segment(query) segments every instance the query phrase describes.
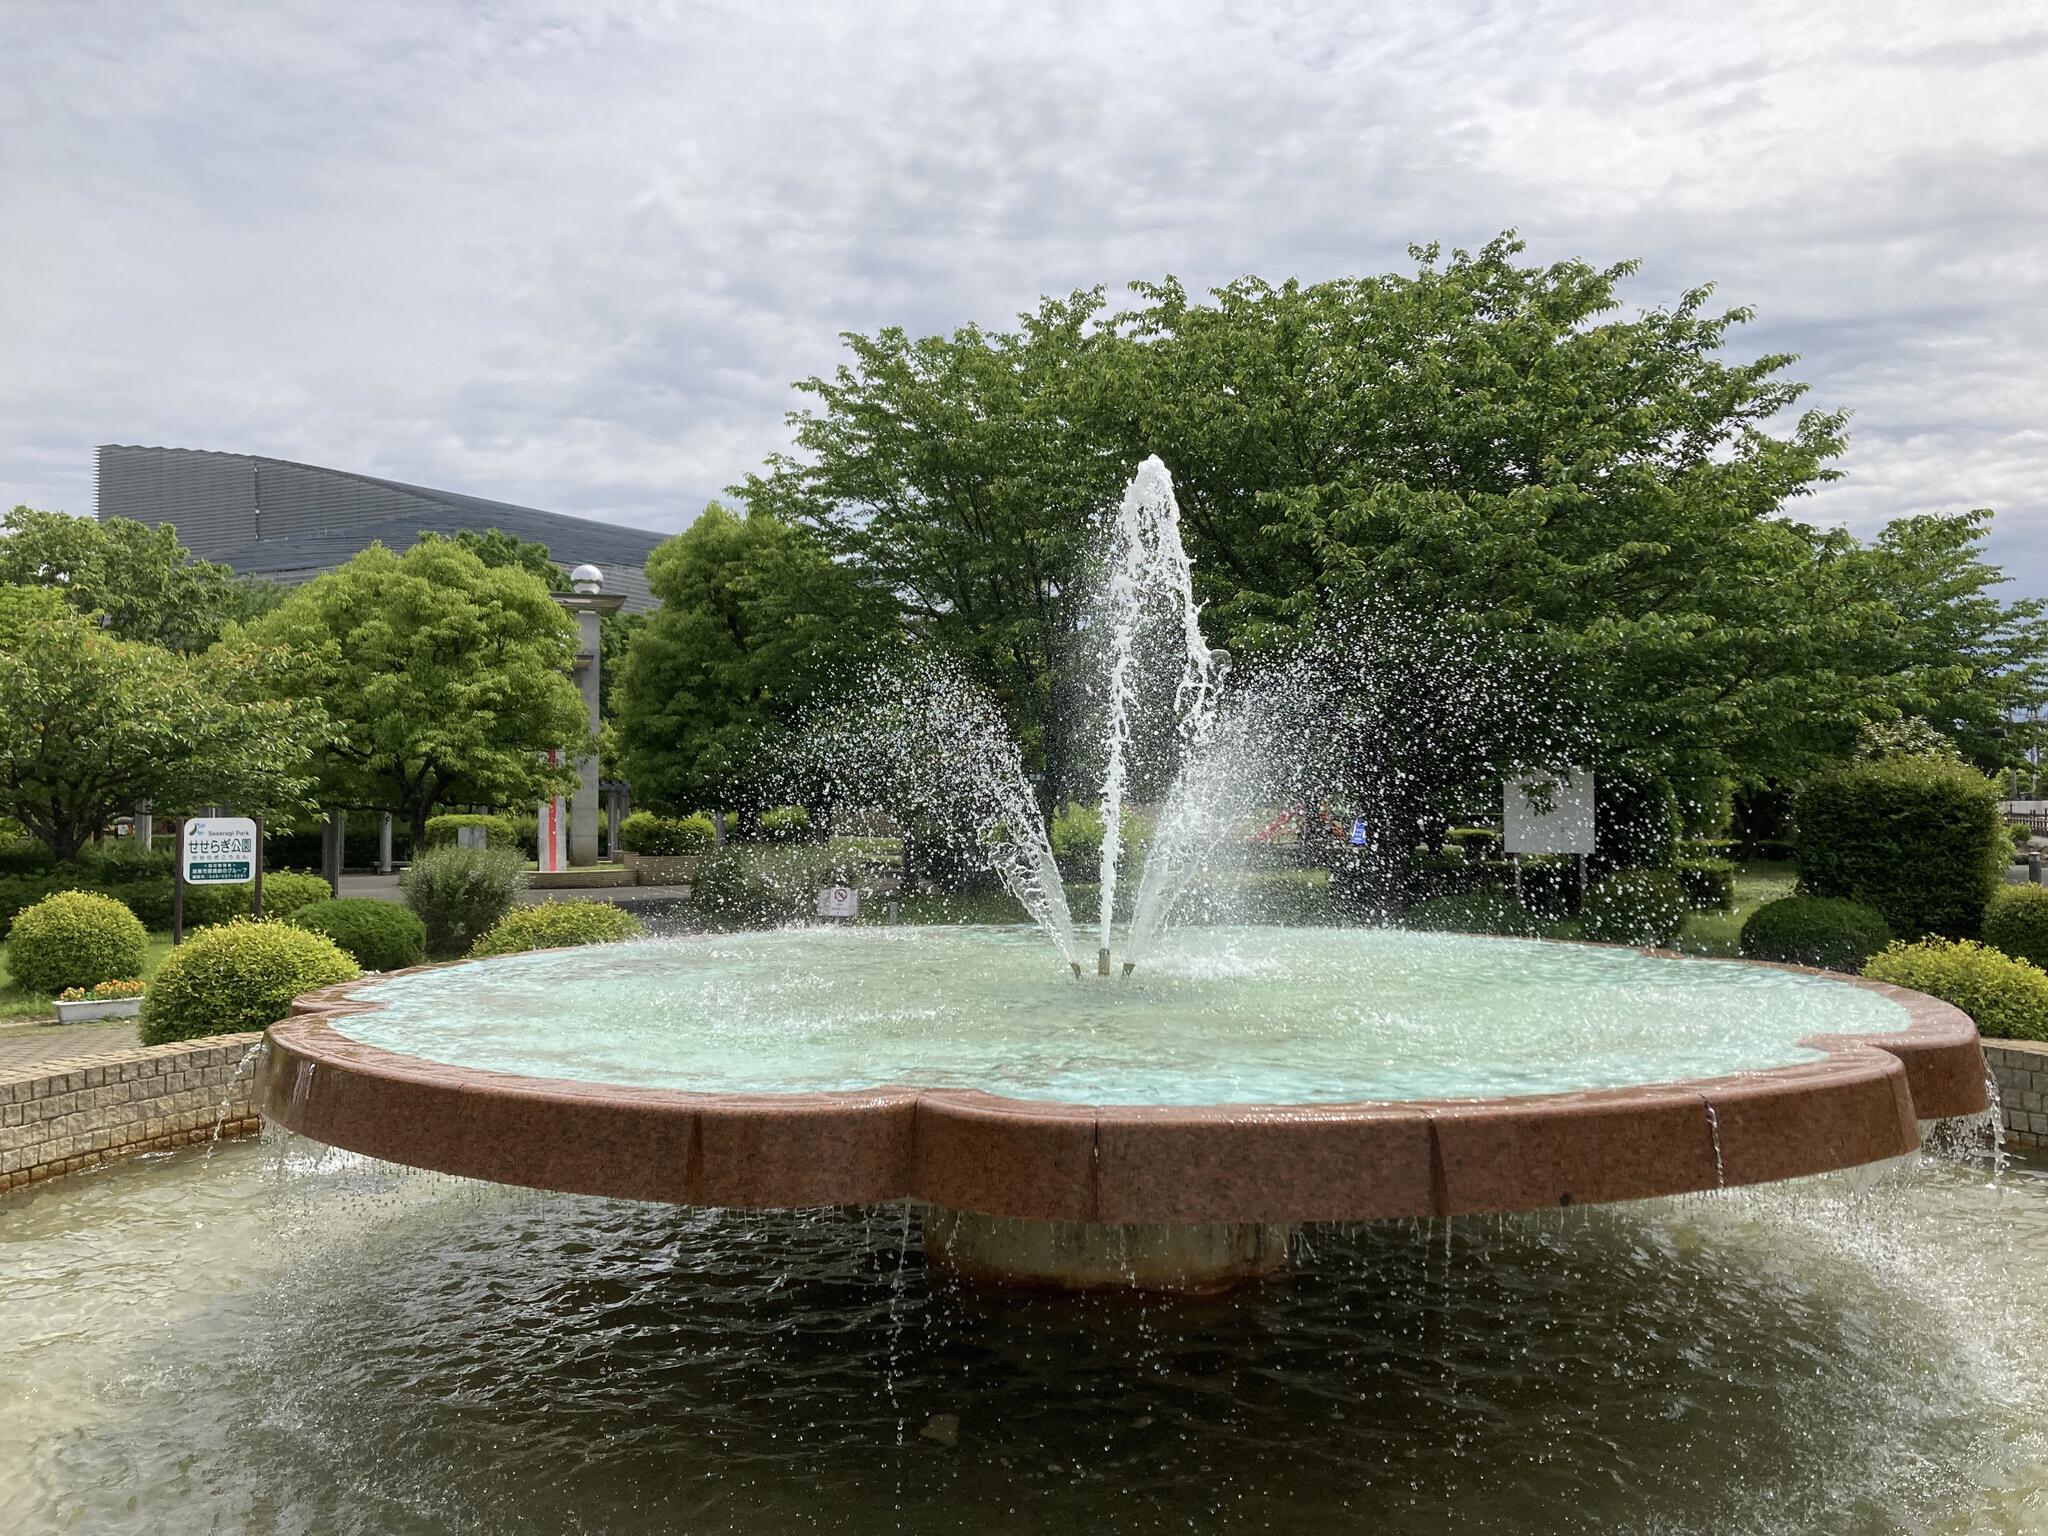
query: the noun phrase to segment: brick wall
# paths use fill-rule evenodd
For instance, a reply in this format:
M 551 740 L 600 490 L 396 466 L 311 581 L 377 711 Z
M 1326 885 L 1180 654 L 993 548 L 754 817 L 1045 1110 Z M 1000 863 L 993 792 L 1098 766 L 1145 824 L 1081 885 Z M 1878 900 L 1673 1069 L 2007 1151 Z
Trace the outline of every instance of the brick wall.
M 2019 1041 L 1986 1041 L 1984 1047 L 1987 1063 L 1997 1083 L 2004 1116 L 2007 1145 L 2023 1148 L 2048 1149 L 2048 1043 Z
M 255 1070 L 236 1072 L 262 1035 L 247 1033 L 42 1063 L 0 1074 L 0 1191 L 139 1152 L 161 1150 L 210 1140 L 219 1121 L 222 1136 L 254 1134 L 261 1126 L 250 1100 Z

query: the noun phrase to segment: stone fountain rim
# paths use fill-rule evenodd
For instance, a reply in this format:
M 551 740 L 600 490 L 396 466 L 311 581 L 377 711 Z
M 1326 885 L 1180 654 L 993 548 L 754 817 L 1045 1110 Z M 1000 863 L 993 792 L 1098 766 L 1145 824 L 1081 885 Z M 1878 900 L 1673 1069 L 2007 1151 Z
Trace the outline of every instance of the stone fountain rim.
M 800 1208 L 913 1200 L 986 1215 L 1057 1221 L 1132 1223 L 1284 1222 L 1435 1217 L 1610 1202 L 1762 1183 L 1883 1161 L 1917 1149 L 1919 1121 L 1982 1113 L 1990 1102 L 1976 1025 L 1952 1004 L 1888 984 L 1804 966 L 1692 956 L 1643 947 L 1645 957 L 1779 969 L 1869 990 L 1903 1006 L 1908 1022 L 1895 1032 L 1806 1036 L 1821 1060 L 1708 1078 L 1498 1098 L 1176 1106 L 1086 1105 L 1019 1099 L 978 1090 L 903 1086 L 780 1094 L 713 1093 L 535 1077 L 429 1061 L 350 1038 L 334 1022 L 380 1005 L 351 997 L 361 978 L 306 994 L 270 1032 L 259 1101 L 267 1117 L 300 1134 L 372 1157 L 457 1175 L 562 1192 L 723 1207 Z M 393 978 L 475 962 L 459 961 L 389 973 Z

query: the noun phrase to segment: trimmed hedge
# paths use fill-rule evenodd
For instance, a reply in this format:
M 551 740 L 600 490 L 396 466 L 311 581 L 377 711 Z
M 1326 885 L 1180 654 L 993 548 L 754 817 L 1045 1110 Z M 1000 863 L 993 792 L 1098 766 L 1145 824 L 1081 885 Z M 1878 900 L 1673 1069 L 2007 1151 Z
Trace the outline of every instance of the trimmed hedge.
M 261 1029 L 286 1016 L 294 999 L 305 992 L 358 976 L 358 965 L 325 935 L 276 920 L 238 919 L 201 932 L 172 952 L 155 975 L 145 996 L 140 1017 L 140 1039 L 146 1045 Z
M 487 846 L 494 848 L 518 848 L 520 844 L 520 826 L 513 816 L 500 814 L 451 813 L 429 817 L 425 825 L 427 848 L 437 848 L 458 845 L 458 832 L 464 829 L 482 829 L 485 834 Z
M 691 885 L 690 908 L 709 921 L 730 927 L 772 927 L 812 917 L 818 888 L 842 878 L 857 881 L 864 871 L 827 846 L 773 848 L 732 845 L 702 857 Z
M 1683 825 L 1676 796 L 1669 782 L 1659 776 L 1612 769 L 1594 772 L 1596 847 L 1591 861 L 1595 869 L 1619 872 L 1639 868 L 1668 869 L 1672 863 Z
M 643 810 L 634 812 L 620 821 L 619 844 L 621 850 L 649 857 L 675 857 L 699 854 L 715 844 L 715 829 L 709 817 L 699 814 L 682 817 L 667 817 Z
M 1503 857 L 1503 834 L 1499 829 L 1486 826 L 1460 826 L 1449 829 L 1445 836 L 1445 845 L 1464 859 L 1479 860 Z
M 1870 960 L 1862 972 L 1866 977 L 1923 992 L 1952 1003 L 1976 1021 L 1980 1034 L 1988 1038 L 2048 1040 L 2048 972 L 1970 940 L 1953 941 L 1934 936 L 1916 943 L 1895 942 Z
M 469 951 L 472 959 L 552 948 L 622 941 L 642 936 L 644 929 L 637 917 L 611 902 L 557 901 L 551 898 L 539 904 L 516 908 L 496 923 Z
M 148 944 L 147 930 L 129 909 L 107 895 L 82 891 L 54 893 L 22 911 L 13 923 L 8 936 L 8 968 L 17 984 L 30 992 L 54 994 L 73 987 L 89 988 L 103 981 L 133 979 L 141 975 Z
M 288 919 L 293 925 L 324 934 L 367 971 L 392 971 L 419 964 L 426 958 L 427 932 L 423 921 L 409 909 L 384 901 L 365 898 L 347 898 L 318 901 L 297 909 Z
M 1403 917 L 1404 925 L 1415 930 L 1480 933 L 1519 937 L 1538 937 L 1543 931 L 1543 922 L 1514 899 L 1512 891 L 1490 885 L 1463 892 L 1433 897 L 1410 908 Z
M 1982 938 L 1987 944 L 2009 956 L 2048 969 L 2048 886 L 2004 884 L 1995 892 L 1987 906 L 1982 926 Z
M 1691 903 L 1677 875 L 1664 869 L 1627 869 L 1606 876 L 1589 887 L 1579 910 L 1586 938 L 1598 941 L 1669 948 Z
M 1913 939 L 1930 933 L 1969 938 L 1979 933 L 1985 907 L 2002 881 L 2011 848 L 1998 807 L 1998 790 L 1993 781 L 1964 764 L 1922 757 L 1892 756 L 1848 764 L 1816 776 L 1803 787 L 1797 800 L 1795 842 L 1801 893 L 1858 900 L 1880 912 L 1895 934 Z
M 1893 940 L 1883 916 L 1870 906 L 1840 898 L 1791 896 L 1763 904 L 1747 918 L 1739 936 L 1739 951 L 1746 958 L 1798 964 L 1854 973 Z
M 1673 868 L 1694 910 L 1727 912 L 1734 907 L 1736 866 L 1731 860 L 1714 857 L 1690 857 L 1679 859 Z
M 809 810 L 804 806 L 791 805 L 772 808 L 761 816 L 761 830 L 764 837 L 777 841 L 797 841 L 808 837 L 812 829 L 812 818 Z
M 524 855 L 506 848 L 477 849 L 447 846 L 425 850 L 400 877 L 400 889 L 407 905 L 425 924 L 429 954 L 450 957 L 464 953 L 511 909 L 526 878 Z

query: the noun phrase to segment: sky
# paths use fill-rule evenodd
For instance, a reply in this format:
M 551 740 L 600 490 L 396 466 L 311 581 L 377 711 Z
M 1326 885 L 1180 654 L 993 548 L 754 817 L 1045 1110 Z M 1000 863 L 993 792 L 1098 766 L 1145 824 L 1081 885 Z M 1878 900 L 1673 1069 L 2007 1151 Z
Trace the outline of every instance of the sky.
M 2048 594 L 2048 14 L 2040 4 L 1464 3 L 887 3 L 881 0 L 638 3 L 4 0 L 0 29 L 0 502 L 91 511 L 93 446 L 109 441 L 259 452 L 672 532 L 787 441 L 793 382 L 836 365 L 842 332 L 1006 324 L 1040 295 L 1173 273 L 1200 289 L 1246 274 L 1308 280 L 1405 268 L 1411 243 L 1474 247 L 1512 227 L 1536 260 L 1642 261 L 1628 303 L 1654 308 L 1700 282 L 1757 313 L 1734 350 L 1798 353 L 1811 405 L 1852 411 L 1846 474 L 1795 511 L 1867 535 L 1896 515 L 1989 506 L 2013 593 Z

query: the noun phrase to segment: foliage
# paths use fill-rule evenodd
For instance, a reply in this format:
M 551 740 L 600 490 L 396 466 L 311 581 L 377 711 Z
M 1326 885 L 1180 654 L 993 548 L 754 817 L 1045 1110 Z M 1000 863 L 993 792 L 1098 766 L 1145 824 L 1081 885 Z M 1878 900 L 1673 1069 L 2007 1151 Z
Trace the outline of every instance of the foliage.
M 1511 891 L 1491 883 L 1461 892 L 1432 897 L 1408 909 L 1403 919 L 1404 926 L 1423 931 L 1465 932 L 1524 937 L 1540 937 L 1544 926 L 1540 919 L 1517 901 Z
M 464 551 L 475 555 L 487 569 L 520 569 L 537 578 L 550 593 L 566 592 L 571 588 L 567 571 L 555 563 L 547 546 L 538 542 L 524 540 L 493 527 L 487 530 L 461 529 L 447 540 Z
M 1625 869 L 1608 875 L 1590 885 L 1581 904 L 1580 914 L 1586 938 L 1601 942 L 1669 947 L 1676 938 L 1689 902 L 1678 876 L 1665 869 Z
M 1895 934 L 1913 939 L 1932 932 L 1958 938 L 1974 935 L 2010 855 L 1994 782 L 1963 764 L 1934 758 L 1897 755 L 1850 763 L 1815 775 L 1802 788 L 1796 804 L 1796 850 L 1802 893 L 1856 899 L 1880 911 Z
M 472 959 L 552 948 L 622 941 L 641 936 L 645 929 L 637 918 L 614 903 L 591 901 L 560 902 L 551 898 L 540 904 L 515 908 L 492 927 L 470 950 Z
M 432 848 L 456 845 L 460 831 L 466 828 L 483 829 L 488 847 L 516 848 L 520 846 L 520 826 L 513 816 L 497 814 L 449 813 L 429 817 L 425 825 L 425 847 Z
M 690 906 L 700 917 L 726 927 L 771 927 L 805 919 L 814 914 L 817 893 L 821 887 L 842 880 L 860 884 L 864 866 L 846 850 L 829 844 L 772 847 L 731 844 L 700 859 L 692 884 Z
M 356 963 L 323 934 L 275 920 L 239 920 L 204 930 L 170 953 L 151 981 L 140 1016 L 140 1039 L 146 1045 L 261 1029 L 286 1016 L 294 999 L 309 990 L 355 978 L 360 973 Z
M 620 845 L 623 850 L 646 856 L 671 857 L 698 854 L 713 846 L 715 830 L 710 819 L 700 814 L 683 817 L 666 817 L 647 811 L 636 811 L 622 820 L 619 831 Z
M 703 803 L 756 809 L 795 787 L 778 784 L 762 768 L 805 707 L 835 696 L 872 661 L 890 631 L 891 612 L 886 593 L 831 557 L 817 540 L 763 510 L 740 518 L 714 502 L 681 534 L 655 549 L 646 566 L 649 585 L 663 605 L 633 639 L 614 695 L 621 763 L 638 797 L 672 810 Z
M 1952 941 L 1937 936 L 1913 944 L 1897 940 L 1870 960 L 1862 973 L 1867 977 L 1938 997 L 1970 1015 L 1985 1038 L 2048 1040 L 2048 972 L 1970 940 Z
M 426 956 L 427 934 L 423 921 L 411 910 L 389 902 L 367 898 L 330 898 L 300 907 L 290 915 L 291 925 L 324 934 L 366 971 L 381 972 L 403 969 L 421 963 Z
M 219 803 L 259 816 L 299 805 L 312 782 L 304 766 L 323 724 L 318 707 L 275 694 L 286 663 L 280 655 L 245 644 L 223 644 L 200 656 L 182 656 L 155 646 L 117 638 L 40 590 L 0 587 L 0 813 L 16 819 L 62 862 L 75 858 L 90 838 L 141 800 L 153 801 L 159 816 Z
M 772 841 L 798 841 L 808 837 L 812 827 L 812 819 L 808 808 L 800 805 L 786 805 L 772 808 L 761 814 L 760 823 L 762 835 Z
M 1446 834 L 1446 844 L 1464 858 L 1476 860 L 1501 857 L 1503 847 L 1503 834 L 1499 828 L 1483 826 L 1452 827 Z
M 428 952 L 438 958 L 463 954 L 512 908 L 526 879 L 523 856 L 510 850 L 493 848 L 471 849 L 452 846 L 425 850 L 400 877 L 400 889 L 406 903 L 425 924 Z
M 577 758 L 592 748 L 582 699 L 569 674 L 578 643 L 574 624 L 533 574 L 515 567 L 491 568 L 457 544 L 429 536 L 401 556 L 375 545 L 300 589 L 250 631 L 261 640 L 286 648 L 290 660 L 278 682 L 281 693 L 319 698 L 332 722 L 318 757 L 321 804 L 391 809 L 410 823 L 415 849 L 425 846 L 427 820 L 437 803 L 535 804 L 575 786 Z M 550 768 L 540 754 L 565 748 L 563 765 Z
M 1734 904 L 1736 866 L 1732 861 L 1721 858 L 1690 857 L 1677 860 L 1672 868 L 1685 890 L 1691 909 L 1699 911 L 1728 911 Z
M 2007 955 L 2048 969 L 2048 888 L 2030 884 L 2003 884 L 1995 891 L 1986 909 L 1982 926 L 1982 941 Z
M 264 916 L 282 919 L 311 904 L 332 899 L 332 889 L 324 878 L 309 873 L 286 871 L 266 872 L 263 884 Z M 230 887 L 250 892 L 252 887 Z
M 1875 759 L 1894 756 L 1929 758 L 1955 763 L 1963 760 L 1953 741 L 1925 721 L 1915 716 L 1890 720 L 1866 722 L 1860 730 L 1855 755 L 1860 759 Z
M 1604 870 L 1627 868 L 1669 868 L 1683 824 L 1679 804 L 1671 784 L 1662 777 L 1637 771 L 1613 770 L 1596 774 L 1594 784 L 1596 844 L 1593 866 Z
M 104 895 L 79 890 L 56 893 L 21 911 L 8 930 L 8 968 L 17 984 L 30 991 L 50 993 L 138 976 L 142 970 L 149 937 L 141 922 L 124 905 Z
M 112 636 L 181 652 L 201 651 L 218 639 L 226 624 L 250 610 L 253 600 L 229 566 L 193 560 L 169 526 L 149 526 L 128 519 L 75 516 L 17 506 L 0 523 L 0 585 L 46 588 L 60 595 L 81 616 L 104 615 Z
M 1740 931 L 1739 950 L 1744 957 L 1856 973 L 1872 955 L 1892 942 L 1892 933 L 1881 913 L 1861 903 L 1840 898 L 1792 896 L 1766 903 L 1751 914 Z

